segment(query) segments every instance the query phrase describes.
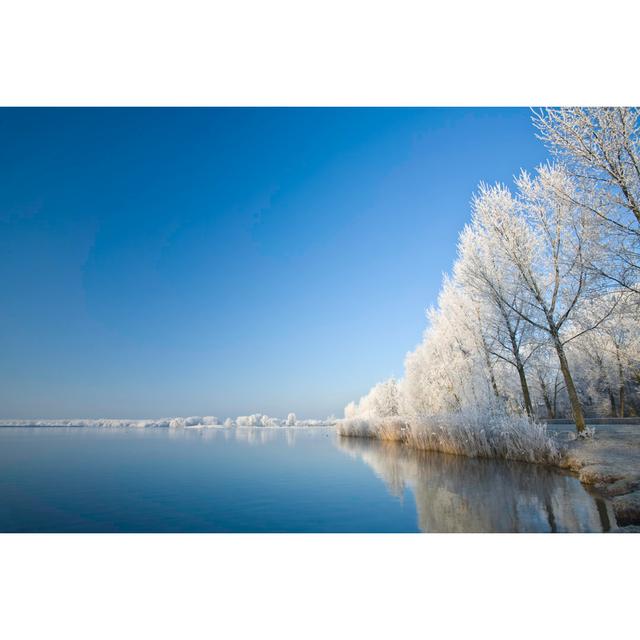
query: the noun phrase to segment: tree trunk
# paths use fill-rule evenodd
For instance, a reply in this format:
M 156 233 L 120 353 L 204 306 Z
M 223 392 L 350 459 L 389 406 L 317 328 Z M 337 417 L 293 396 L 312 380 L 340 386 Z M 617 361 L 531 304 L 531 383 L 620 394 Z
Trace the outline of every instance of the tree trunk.
M 541 388 L 543 398 L 547 411 L 547 415 L 548 419 L 555 419 L 555 414 L 554 409 L 550 398 L 547 386 L 544 381 L 542 375 L 538 374 L 538 378 Z
M 493 370 L 490 358 L 489 353 L 484 337 L 481 337 L 482 343 L 482 349 L 484 354 L 485 362 L 489 375 L 492 388 L 494 392 L 495 397 L 499 399 L 500 397 L 497 384 Z
M 572 378 L 563 346 L 557 333 L 552 334 L 555 349 L 558 356 L 561 370 L 570 402 L 572 412 L 578 434 L 584 432 L 586 425 L 582 408 L 573 379 Z
M 518 372 L 523 396 L 523 400 L 526 412 L 529 417 L 533 417 L 533 411 L 530 394 L 524 368 L 524 366 L 520 357 L 520 352 L 515 333 L 505 316 L 505 320 L 508 328 L 511 346 L 511 350 L 515 360 L 516 368 Z
M 616 347 L 616 354 L 618 366 L 619 380 L 619 417 L 623 418 L 625 411 L 625 388 L 624 373 L 620 356 L 620 351 L 618 347 Z
M 610 402 L 611 410 L 611 417 L 615 417 L 618 415 L 616 407 L 615 397 L 611 389 L 611 387 L 608 387 L 609 398 Z
M 556 416 L 557 418 L 557 411 L 558 389 L 558 374 L 556 373 L 554 384 L 553 408 L 554 419 Z
M 524 404 L 527 415 L 531 417 L 533 416 L 533 411 L 530 394 L 523 365 L 520 363 L 518 363 L 517 368 L 521 386 L 522 390 Z
M 492 369 L 490 367 L 490 378 L 492 387 L 496 398 L 500 397 L 498 389 L 496 380 Z

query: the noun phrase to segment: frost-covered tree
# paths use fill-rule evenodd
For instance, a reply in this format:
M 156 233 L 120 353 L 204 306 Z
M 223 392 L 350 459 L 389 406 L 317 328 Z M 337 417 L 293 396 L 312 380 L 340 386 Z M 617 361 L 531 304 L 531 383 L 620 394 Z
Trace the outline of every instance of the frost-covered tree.
M 494 337 L 488 330 L 488 324 L 484 321 L 488 311 L 467 293 L 456 279 L 445 276 L 438 302 L 439 310 L 430 316 L 430 320 L 439 330 L 435 335 L 442 348 L 447 348 L 453 359 L 452 364 L 457 363 L 459 390 L 459 397 L 463 399 L 463 405 L 469 403 L 482 404 L 478 396 L 484 394 L 484 385 L 479 386 L 475 383 L 482 381 L 489 384 L 490 391 L 496 399 L 501 396 L 496 377 L 496 364 L 492 352 L 494 345 Z M 473 377 L 466 380 L 467 375 Z
M 235 421 L 236 425 L 240 427 L 253 427 L 262 425 L 263 414 L 253 414 L 248 416 L 238 416 Z
M 585 431 L 584 413 L 567 358 L 566 343 L 577 336 L 572 329 L 574 318 L 582 301 L 590 295 L 595 295 L 598 288 L 598 277 L 589 268 L 587 257 L 592 250 L 600 230 L 585 210 L 564 194 L 574 193 L 572 177 L 561 166 L 546 165 L 539 168 L 534 177 L 524 171 L 515 182 L 519 193 L 513 198 L 504 187 L 482 185 L 478 199 L 484 203 L 486 212 L 485 221 L 488 231 L 489 250 L 513 265 L 513 279 L 508 289 L 516 295 L 516 302 L 506 302 L 516 314 L 546 336 L 556 352 L 578 433 Z
M 458 246 L 458 258 L 454 268 L 455 277 L 475 301 L 479 311 L 477 319 L 481 330 L 486 334 L 484 344 L 490 354 L 515 368 L 518 376 L 524 409 L 528 415 L 533 415 L 533 407 L 525 366 L 537 347 L 534 338 L 534 327 L 522 318 L 524 304 L 523 293 L 520 287 L 514 287 L 518 282 L 514 266 L 502 253 L 494 250 L 492 237 L 493 229 L 494 207 L 510 208 L 512 202 L 510 193 L 503 186 L 492 190 L 482 187 L 480 195 L 473 199 L 472 221 L 461 233 Z
M 535 114 L 534 123 L 539 132 L 539 137 L 545 141 L 553 154 L 561 160 L 575 181 L 576 187 L 567 192 L 559 185 L 562 195 L 579 205 L 603 226 L 602 251 L 591 256 L 591 266 L 613 283 L 640 295 L 640 132 L 638 108 L 619 107 L 573 108 L 545 109 Z
M 635 389 L 640 371 L 640 336 L 636 306 L 631 295 L 625 295 L 621 299 L 608 296 L 592 300 L 583 306 L 578 322 L 582 326 L 591 326 L 595 319 L 602 317 L 612 305 L 612 300 L 617 303 L 614 310 L 595 330 L 587 332 L 576 341 L 574 357 L 578 360 L 582 375 L 583 384 L 590 397 L 609 407 L 607 411 L 613 416 L 624 417 L 627 412 L 627 389 Z M 608 412 L 600 407 L 600 413 Z
M 488 406 L 495 402 L 501 394 L 496 377 L 495 362 L 491 355 L 488 337 L 483 331 L 484 325 L 481 311 L 476 304 L 453 279 L 445 277 L 437 306 L 427 311 L 428 326 L 421 344 L 405 359 L 405 378 L 401 385 L 403 405 L 407 413 L 417 416 L 451 413 Z
M 289 426 L 295 426 L 296 422 L 296 414 L 292 412 L 288 414 L 286 421 L 286 425 Z
M 544 406 L 544 413 L 538 411 L 538 415 L 546 415 L 547 418 L 552 419 L 559 417 L 565 412 L 565 390 L 563 378 L 555 351 L 549 343 L 541 343 L 529 359 L 527 364 L 530 374 L 529 379 L 531 383 L 533 396 L 537 399 L 537 404 Z
M 357 402 L 348 404 L 340 427 L 345 434 L 379 434 L 382 438 L 413 440 L 421 446 L 490 455 L 504 445 L 507 458 L 516 454 L 506 440 L 508 432 L 524 439 L 514 448 L 530 447 L 542 456 L 555 455 L 533 416 L 573 416 L 579 434 L 585 433 L 585 411 L 623 416 L 640 413 L 640 168 L 638 109 L 551 109 L 536 115 L 536 125 L 558 161 L 541 167 L 532 175 L 524 172 L 515 180 L 515 190 L 482 184 L 472 202 L 472 220 L 459 237 L 458 254 L 451 277 L 445 276 L 436 306 L 427 311 L 427 326 L 420 344 L 406 356 L 404 379 L 378 384 Z
M 387 417 L 395 416 L 399 415 L 400 409 L 400 398 L 397 381 L 392 378 L 377 384 L 365 395 L 356 403 L 350 403 L 345 408 L 345 417 L 350 418 L 360 416 Z

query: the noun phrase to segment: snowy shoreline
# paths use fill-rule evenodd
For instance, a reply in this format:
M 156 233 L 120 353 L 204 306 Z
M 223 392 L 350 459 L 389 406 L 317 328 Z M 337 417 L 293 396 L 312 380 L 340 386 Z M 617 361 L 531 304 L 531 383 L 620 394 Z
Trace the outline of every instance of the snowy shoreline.
M 295 414 L 291 414 L 285 419 L 275 418 L 260 414 L 254 414 L 247 416 L 239 416 L 235 418 L 228 418 L 223 421 L 214 416 L 198 416 L 155 419 L 52 419 L 26 420 L 0 420 L 0 427 L 63 427 L 114 428 L 169 428 L 180 429 L 229 428 L 249 428 L 258 427 L 262 428 L 301 427 L 322 427 L 333 426 L 337 423 L 334 418 L 318 419 L 296 419 Z
M 549 425 L 535 423 L 524 418 L 527 423 L 506 428 L 504 423 L 481 428 L 466 416 L 467 420 L 449 421 L 445 429 L 442 424 L 411 423 L 400 419 L 346 419 L 338 422 L 337 431 L 339 436 L 394 441 L 418 450 L 435 451 L 473 458 L 491 458 L 523 461 L 564 469 L 576 474 L 581 483 L 610 500 L 620 531 L 640 533 L 640 423 L 611 424 L 595 423 L 592 438 L 575 438 L 574 423 Z
M 568 440 L 565 455 L 560 466 L 577 474 L 580 481 L 611 500 L 616 518 L 623 531 L 640 532 L 640 420 L 633 424 L 602 424 L 594 425 L 594 437 L 585 439 L 577 438 Z M 551 429 L 558 437 L 572 437 L 573 425 L 553 425 Z

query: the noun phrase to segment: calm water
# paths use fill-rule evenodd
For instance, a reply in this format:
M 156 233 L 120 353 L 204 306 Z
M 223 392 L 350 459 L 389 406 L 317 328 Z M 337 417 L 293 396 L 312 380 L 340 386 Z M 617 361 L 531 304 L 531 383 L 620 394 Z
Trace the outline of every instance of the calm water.
M 337 437 L 332 429 L 196 429 L 0 428 L 0 532 L 323 532 L 606 531 L 614 521 L 608 504 L 590 495 L 574 477 L 533 465 L 469 459 L 441 454 L 416 452 L 391 443 Z

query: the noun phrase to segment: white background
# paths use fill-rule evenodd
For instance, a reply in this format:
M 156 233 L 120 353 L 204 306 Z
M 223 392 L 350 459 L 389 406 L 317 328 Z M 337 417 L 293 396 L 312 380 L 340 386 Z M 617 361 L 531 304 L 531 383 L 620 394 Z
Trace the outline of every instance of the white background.
M 0 5 L 0 99 L 3 104 L 180 105 L 463 105 L 622 104 L 638 103 L 637 33 L 638 11 L 630 1 L 597 2 L 566 0 L 447 2 L 324 0 L 213 1 L 111 0 L 107 1 L 67 0 L 21 0 Z
M 478 105 L 640 104 L 637 45 L 638 14 L 631 3 L 612 0 L 602 3 L 547 1 L 422 2 L 272 1 L 205 2 L 25 0 L 0 4 L 0 104 L 7 105 Z M 637 634 L 637 578 L 639 574 L 640 536 L 628 535 L 429 535 L 179 535 L 0 535 L 0 637 L 15 640 L 23 638 L 324 638 L 599 638 Z

